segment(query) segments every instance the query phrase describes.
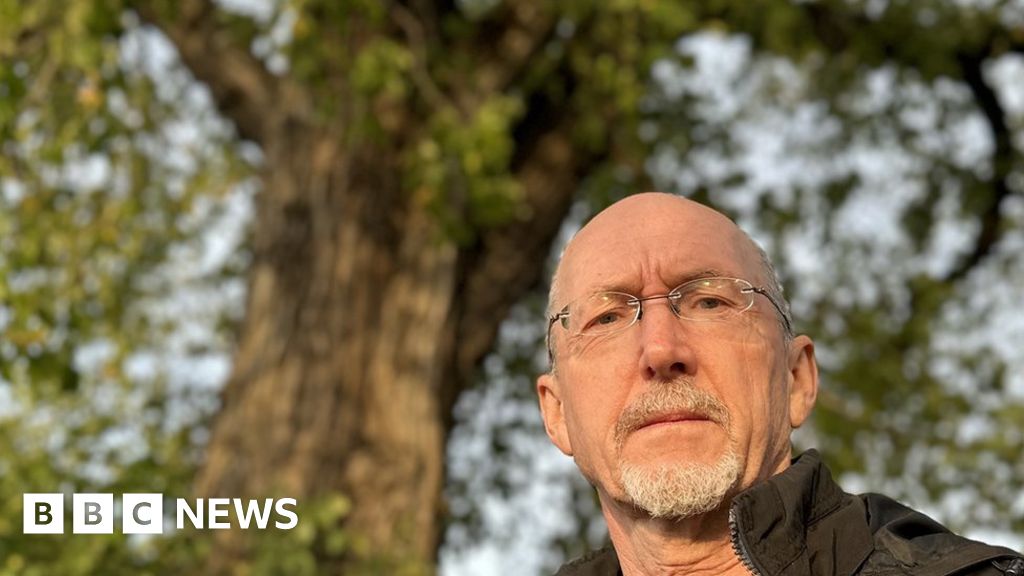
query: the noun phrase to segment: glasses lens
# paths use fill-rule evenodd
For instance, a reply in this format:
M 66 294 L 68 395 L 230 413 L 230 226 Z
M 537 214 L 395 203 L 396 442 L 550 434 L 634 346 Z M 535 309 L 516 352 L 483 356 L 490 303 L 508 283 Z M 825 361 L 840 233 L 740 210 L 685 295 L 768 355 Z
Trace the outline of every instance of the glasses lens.
M 753 302 L 752 286 L 744 280 L 725 278 L 704 278 L 685 283 L 670 293 L 669 298 L 677 315 L 682 318 L 699 321 L 708 320 L 722 320 L 738 314 L 750 308 Z
M 590 335 L 606 334 L 627 328 L 636 320 L 639 303 L 636 298 L 627 294 L 611 292 L 593 294 L 570 307 L 569 322 L 569 329 L 573 334 Z

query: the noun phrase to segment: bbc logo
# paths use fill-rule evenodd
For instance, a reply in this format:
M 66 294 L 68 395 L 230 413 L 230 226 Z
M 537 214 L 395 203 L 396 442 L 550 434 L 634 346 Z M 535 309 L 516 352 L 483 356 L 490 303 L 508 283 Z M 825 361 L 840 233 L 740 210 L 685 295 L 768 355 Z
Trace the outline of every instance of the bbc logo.
M 108 493 L 75 493 L 72 499 L 72 531 L 76 534 L 112 534 L 114 530 L 114 496 Z M 65 496 L 61 493 L 23 493 L 23 534 L 64 534 L 64 508 Z M 121 529 L 124 534 L 159 534 L 163 532 L 163 495 L 151 493 L 137 494 L 123 494 L 122 499 L 122 514 Z
M 244 530 L 254 527 L 263 530 L 271 526 L 277 529 L 292 530 L 299 524 L 295 498 L 263 499 L 219 498 L 198 498 L 191 503 L 185 498 L 176 498 L 174 507 L 175 527 L 180 530 L 189 525 L 195 529 L 230 529 L 233 525 Z M 75 493 L 72 499 L 72 531 L 76 534 L 113 534 L 115 525 L 114 494 L 105 493 Z M 121 503 L 121 529 L 124 534 L 162 534 L 164 526 L 164 496 L 157 493 L 122 494 Z M 65 495 L 60 493 L 23 493 L 23 534 L 63 534 Z

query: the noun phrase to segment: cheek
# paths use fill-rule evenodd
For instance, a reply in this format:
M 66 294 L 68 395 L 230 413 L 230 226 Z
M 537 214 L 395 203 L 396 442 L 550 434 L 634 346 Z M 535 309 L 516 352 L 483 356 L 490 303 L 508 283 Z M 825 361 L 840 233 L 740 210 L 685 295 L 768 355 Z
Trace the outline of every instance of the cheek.
M 564 365 L 563 379 L 572 383 L 572 388 L 568 395 L 566 409 L 567 426 L 572 439 L 575 450 L 582 450 L 588 453 L 602 449 L 614 433 L 614 428 L 624 406 L 629 389 L 628 371 L 600 360 L 590 361 L 578 361 L 574 359 Z
M 744 428 L 759 433 L 776 427 L 778 421 L 788 421 L 788 408 L 785 391 L 785 372 L 781 363 L 782 353 L 772 342 L 773 335 L 754 330 L 750 330 L 720 346 L 721 355 L 708 365 L 721 366 L 721 371 L 713 377 L 723 388 L 723 401 L 728 404 L 732 412 L 734 428 Z M 743 433 L 737 429 L 733 432 Z
M 610 357 L 612 351 L 623 346 L 621 334 L 604 335 L 584 337 L 578 336 L 567 338 L 566 349 L 570 358 L 592 365 Z

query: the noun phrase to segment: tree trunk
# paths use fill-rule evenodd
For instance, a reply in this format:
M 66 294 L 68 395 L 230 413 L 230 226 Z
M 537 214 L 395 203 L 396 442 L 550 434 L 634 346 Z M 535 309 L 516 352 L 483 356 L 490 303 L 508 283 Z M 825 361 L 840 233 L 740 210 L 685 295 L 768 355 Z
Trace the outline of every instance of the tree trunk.
M 265 192 L 259 196 L 246 319 L 233 369 L 198 485 L 199 494 L 229 496 L 271 494 L 304 497 L 338 491 L 355 503 L 349 521 L 378 553 L 432 559 L 437 543 L 436 514 L 442 486 L 445 437 L 438 394 L 445 359 L 451 357 L 452 325 L 451 313 L 457 257 L 455 246 L 440 236 L 425 212 L 413 209 L 401 191 L 393 156 L 386 150 L 366 150 L 363 157 L 348 157 L 330 136 L 296 133 L 269 148 Z
M 651 41 L 669 44 L 702 18 L 731 21 L 729 3 L 704 15 L 664 10 L 673 3 L 595 3 L 503 2 L 481 17 L 463 18 L 453 0 L 405 0 L 377 3 L 300 2 L 304 18 L 294 31 L 302 52 L 293 73 L 273 74 L 252 53 L 253 39 L 211 0 L 123 1 L 167 34 L 196 78 L 208 86 L 218 109 L 235 124 L 240 137 L 260 143 L 267 162 L 254 230 L 254 249 L 246 316 L 233 369 L 196 488 L 201 496 L 292 496 L 308 502 L 323 494 L 342 493 L 353 503 L 344 528 L 367 542 L 368 554 L 433 565 L 440 536 L 445 447 L 454 403 L 490 346 L 511 305 L 538 282 L 550 245 L 583 175 L 607 155 L 643 157 L 625 102 L 642 89 Z M 488 98 L 514 93 L 526 109 L 512 133 L 516 144 L 510 168 L 524 191 L 523 218 L 479 232 L 472 245 L 454 245 L 400 181 L 400 161 L 428 130 L 433 112 L 458 110 L 466 120 Z M 961 53 L 957 62 L 992 128 L 996 144 L 993 194 L 975 248 L 949 277 L 955 280 L 991 253 L 1000 232 L 1013 156 L 1005 115 L 980 71 L 995 46 L 1022 48 L 1001 30 L 980 50 Z M 349 83 L 361 49 L 374 47 L 364 64 L 388 62 L 409 95 L 375 116 L 387 134 L 376 144 L 352 147 L 351 122 L 367 114 Z M 808 14 L 825 47 L 838 50 L 855 30 L 877 33 L 859 17 L 811 3 Z M 319 573 L 350 573 L 358 553 L 323 566 Z M 887 45 L 884 53 L 899 60 L 922 55 Z M 770 41 L 756 25 L 750 32 L 756 43 Z
M 379 147 L 354 154 L 339 147 L 336 135 L 294 130 L 268 145 L 264 191 L 259 195 L 246 317 L 232 371 L 197 485 L 199 496 L 297 497 L 300 501 L 331 493 L 342 493 L 353 505 L 344 527 L 376 559 L 433 567 L 440 538 L 446 442 L 453 404 L 482 356 L 488 352 L 510 305 L 538 280 L 550 242 L 569 206 L 578 173 L 567 141 L 554 134 L 544 137 L 520 165 L 520 177 L 538 214 L 485 234 L 476 245 L 460 248 L 440 233 L 435 220 L 401 189 L 395 152 Z M 218 553 L 224 563 L 242 551 L 228 539 L 221 543 L 229 553 Z
M 139 4 L 141 16 L 161 26 L 178 48 L 187 67 L 209 87 L 219 110 L 234 122 L 241 136 L 260 143 L 265 157 L 262 192 L 258 195 L 246 313 L 232 370 L 195 488 L 199 497 L 295 497 L 301 505 L 328 494 L 343 494 L 353 505 L 342 526 L 352 543 L 345 557 L 321 562 L 319 574 L 349 573 L 366 560 L 393 566 L 432 572 L 441 535 L 446 441 L 454 404 L 492 343 L 511 306 L 539 282 L 551 245 L 583 175 L 607 151 L 609 143 L 590 141 L 587 154 L 573 146 L 572 78 L 563 74 L 559 90 L 531 95 L 512 135 L 516 143 L 510 167 L 524 194 L 518 215 L 501 225 L 479 230 L 470 245 L 455 245 L 415 194 L 403 188 L 401 160 L 426 128 L 417 111 L 400 109 L 387 137 L 351 146 L 353 120 L 366 113 L 343 77 L 331 77 L 340 112 L 329 121 L 310 113 L 317 94 L 285 77 L 272 76 L 218 21 L 214 4 L 208 0 L 185 0 L 161 13 Z M 553 20 L 541 18 L 542 12 L 525 10 L 508 26 L 522 52 L 499 52 L 513 63 L 501 71 L 499 58 L 479 77 L 513 79 L 553 32 Z M 469 83 L 444 95 L 465 113 L 503 89 L 489 80 L 485 88 Z M 239 535 L 222 534 L 209 574 L 226 571 L 247 553 Z M 416 44 L 416 24 L 398 13 L 396 19 Z M 477 46 L 460 47 L 476 57 Z

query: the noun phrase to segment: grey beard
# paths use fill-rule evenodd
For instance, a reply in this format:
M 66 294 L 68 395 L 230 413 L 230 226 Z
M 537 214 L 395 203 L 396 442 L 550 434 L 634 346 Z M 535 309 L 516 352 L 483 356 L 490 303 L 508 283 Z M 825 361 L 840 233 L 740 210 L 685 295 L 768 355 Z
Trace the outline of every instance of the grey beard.
M 708 464 L 687 462 L 661 465 L 654 468 L 622 462 L 621 467 L 621 483 L 629 502 L 655 519 L 683 519 L 713 511 L 721 505 L 730 489 L 737 483 L 741 470 L 741 461 L 731 446 L 716 463 Z
M 653 517 L 683 519 L 708 512 L 720 506 L 729 490 L 736 484 L 741 474 L 742 462 L 736 452 L 732 439 L 730 415 L 725 405 L 714 395 L 693 385 L 689 379 L 681 378 L 673 382 L 656 387 L 636 399 L 623 411 L 616 425 L 615 436 L 616 449 L 619 456 L 620 482 L 629 502 Z M 652 417 L 677 410 L 683 410 L 701 415 L 722 426 L 730 440 L 725 453 L 713 464 L 681 462 L 655 466 L 630 463 L 621 456 L 628 435 L 643 426 Z

